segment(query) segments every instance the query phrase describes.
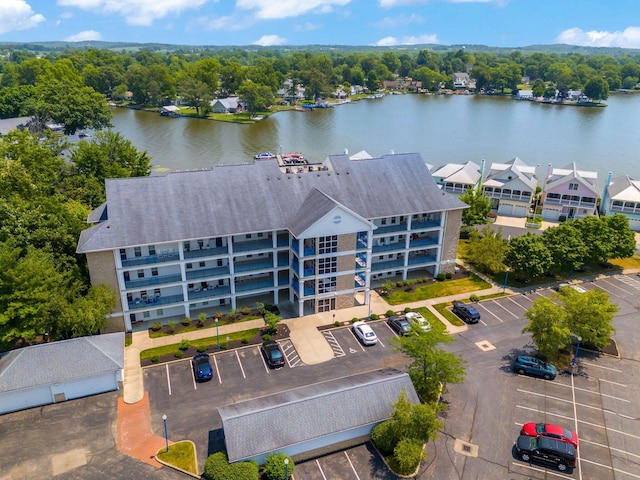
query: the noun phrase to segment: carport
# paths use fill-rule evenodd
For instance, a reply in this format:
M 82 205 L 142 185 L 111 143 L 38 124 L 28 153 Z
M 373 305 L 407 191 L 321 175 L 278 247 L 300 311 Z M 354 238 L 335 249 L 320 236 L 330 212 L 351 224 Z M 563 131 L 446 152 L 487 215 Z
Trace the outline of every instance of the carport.
M 78 338 L 27 347 L 8 352 L 0 358 L 0 414 L 110 391 L 117 390 L 123 379 L 124 357 L 124 332 L 118 332 L 109 334 Z
M 270 452 L 284 453 L 299 461 L 338 449 L 353 446 L 367 441 L 374 426 L 390 417 L 392 406 L 397 400 L 401 392 L 405 390 L 410 400 L 415 403 L 420 402 L 407 373 L 388 368 L 313 384 L 255 399 L 218 408 L 222 421 L 229 462 L 253 460 L 262 465 Z

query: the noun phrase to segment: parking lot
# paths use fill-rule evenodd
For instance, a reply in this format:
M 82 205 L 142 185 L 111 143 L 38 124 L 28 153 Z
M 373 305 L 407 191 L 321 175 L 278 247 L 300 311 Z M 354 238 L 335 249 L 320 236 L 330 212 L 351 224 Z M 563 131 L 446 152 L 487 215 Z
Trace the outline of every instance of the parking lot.
M 620 309 L 614 322 L 622 355 L 620 359 L 580 352 L 578 374 L 560 373 L 553 382 L 516 375 L 510 371 L 510 363 L 515 355 L 532 352 L 533 347 L 520 332 L 527 322 L 523 315 L 537 297 L 553 295 L 552 289 L 533 289 L 522 294 L 488 300 L 476 304 L 482 320 L 455 337 L 457 341 L 445 348 L 461 355 L 467 362 L 467 376 L 464 385 L 450 385 L 446 398 L 450 406 L 445 419 L 445 427 L 439 438 L 428 446 L 428 459 L 420 479 L 497 478 L 521 478 L 640 479 L 636 472 L 640 457 L 639 407 L 636 400 L 640 391 L 640 378 L 635 372 L 640 356 L 635 320 L 640 306 L 640 277 L 616 275 L 580 285 L 587 290 L 599 288 L 607 292 Z M 145 369 L 145 385 L 150 393 L 154 430 L 162 431 L 161 414 L 170 412 L 169 425 L 171 439 L 190 438 L 196 442 L 201 465 L 208 454 L 222 446 L 221 424 L 216 407 L 328 379 L 385 366 L 405 367 L 406 360 L 394 351 L 391 339 L 397 335 L 384 321 L 370 323 L 379 340 L 376 345 L 364 347 L 349 328 L 326 329 L 322 334 L 334 351 L 334 360 L 318 365 L 303 365 L 290 341 L 280 342 L 287 361 L 283 369 L 269 370 L 257 346 L 212 354 L 213 381 L 196 384 L 189 360 Z M 540 465 L 524 463 L 514 455 L 513 446 L 522 424 L 528 422 L 542 422 L 559 424 L 577 432 L 580 439 L 578 466 L 573 472 L 562 472 Z M 314 479 L 374 479 L 393 478 L 369 444 L 296 464 L 297 478 Z

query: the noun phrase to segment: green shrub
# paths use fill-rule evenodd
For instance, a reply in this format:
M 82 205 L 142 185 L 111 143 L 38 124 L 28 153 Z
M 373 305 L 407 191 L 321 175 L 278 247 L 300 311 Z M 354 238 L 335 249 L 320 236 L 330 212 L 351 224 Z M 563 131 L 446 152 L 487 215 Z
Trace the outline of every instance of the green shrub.
M 294 468 L 294 463 L 291 458 L 282 453 L 272 453 L 267 456 L 263 469 L 263 473 L 267 480 L 281 480 L 285 478 L 285 474 L 286 472 L 291 479 Z M 288 467 L 285 467 L 284 461 L 287 457 L 289 461 Z
M 220 344 L 220 349 L 222 350 L 226 350 L 228 349 L 228 345 L 227 341 L 221 341 Z
M 182 339 L 180 343 L 179 348 L 181 351 L 185 351 L 190 348 L 191 342 L 187 339 Z
M 436 278 L 437 278 L 438 281 L 444 281 L 445 279 L 445 274 L 443 273 L 439 273 Z
M 341 325 L 341 322 L 337 320 L 335 321 L 334 322 L 334 326 L 337 327 Z
M 171 335 L 175 333 L 175 328 L 178 324 L 178 322 L 174 321 L 169 321 L 168 323 Z
M 396 287 L 400 287 L 404 286 L 404 281 L 397 281 L 396 283 Z
M 396 286 L 395 282 L 389 281 L 385 281 L 381 286 L 382 289 L 386 292 L 388 292 L 394 289 Z
M 185 353 L 181 350 L 179 350 L 174 353 L 175 358 L 179 359 L 183 358 L 184 354 Z
M 409 307 L 405 307 L 404 312 L 406 313 L 411 312 L 411 308 Z
M 397 463 L 398 473 L 402 475 L 410 475 L 416 470 L 420 463 L 424 458 L 423 444 L 418 440 L 410 438 L 403 438 L 398 443 L 394 449 L 393 453 L 393 457 L 396 463 Z
M 242 338 L 241 341 L 242 344 L 247 344 L 249 343 L 249 339 L 247 338 Z
M 453 276 L 451 272 L 446 272 L 445 274 L 445 278 L 447 279 L 451 279 Z
M 248 307 L 244 307 L 242 310 L 242 314 L 245 315 L 249 315 L 251 313 L 251 309 Z
M 254 462 L 240 462 L 229 464 L 226 456 L 224 452 L 217 452 L 206 459 L 203 477 L 207 480 L 259 480 L 259 470 L 258 465 Z
M 471 235 L 472 232 L 476 230 L 473 226 L 462 226 L 460 229 L 459 238 L 462 239 L 469 239 Z
M 469 299 L 472 302 L 477 302 L 479 301 L 479 297 L 477 295 L 473 294 L 472 294 Z
M 204 313 L 200 313 L 198 317 L 198 327 L 204 327 L 206 320 L 206 314 L 203 312 Z
M 162 324 L 159 322 L 154 322 L 151 328 L 152 330 L 152 331 L 156 332 L 162 329 Z
M 272 339 L 272 336 L 269 334 L 263 334 L 262 336 L 262 340 L 264 341 L 268 341 Z
M 424 277 L 421 279 L 421 283 L 426 283 L 430 280 L 429 279 L 428 277 Z
M 392 310 L 387 310 L 385 313 L 386 317 L 390 317 L 395 315 L 395 312 Z
M 371 432 L 371 439 L 376 448 L 385 455 L 392 454 L 398 441 L 394 423 L 391 421 L 387 420 L 375 426 Z
M 185 317 L 181 322 L 183 326 L 190 326 L 192 322 L 191 318 L 187 317 Z
M 222 318 L 223 316 L 224 315 L 220 312 L 215 312 L 213 316 L 214 316 L 214 318 L 218 319 L 218 320 Z
M 374 313 L 373 312 L 370 316 L 370 319 L 373 320 L 377 320 L 379 319 L 379 315 Z
M 360 320 L 359 319 L 358 317 L 353 317 L 351 321 L 351 323 L 354 323 Z
M 560 221 L 558 222 L 564 222 L 566 221 L 566 217 L 565 215 L 561 215 L 558 220 Z
M 203 353 L 206 352 L 207 348 L 205 345 L 199 345 L 197 348 L 197 352 L 199 353 Z
M 158 356 L 160 355 L 153 355 L 150 359 L 152 363 L 156 363 L 159 362 L 160 357 Z

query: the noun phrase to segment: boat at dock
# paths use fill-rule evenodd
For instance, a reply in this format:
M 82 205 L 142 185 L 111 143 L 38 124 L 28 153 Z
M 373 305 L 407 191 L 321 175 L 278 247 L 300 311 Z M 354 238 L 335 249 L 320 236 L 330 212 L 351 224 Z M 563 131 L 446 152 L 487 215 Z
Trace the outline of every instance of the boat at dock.
M 272 159 L 276 158 L 276 155 L 270 152 L 263 152 L 265 153 L 261 153 L 254 156 L 254 159 L 259 160 L 265 160 Z
M 287 153 L 280 156 L 284 165 L 305 165 L 308 163 L 305 157 L 300 153 Z

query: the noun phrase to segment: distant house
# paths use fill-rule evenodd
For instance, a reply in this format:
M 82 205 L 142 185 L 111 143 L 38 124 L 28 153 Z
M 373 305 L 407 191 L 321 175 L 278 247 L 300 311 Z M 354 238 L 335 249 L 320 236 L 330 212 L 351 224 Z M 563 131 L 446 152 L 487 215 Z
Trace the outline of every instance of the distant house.
M 292 457 L 298 462 L 334 450 L 338 445 L 343 448 L 369 441 L 371 429 L 391 416 L 393 404 L 404 389 L 411 403 L 417 404 L 419 400 L 408 374 L 391 368 L 386 368 L 321 382 L 218 408 L 222 421 L 225 443 L 229 462 L 248 461 L 252 460 L 263 465 L 269 453 L 278 452 Z
M 0 414 L 102 393 L 119 389 L 123 380 L 124 358 L 124 332 L 83 337 L 26 347 L 8 352 L 0 357 Z
M 453 163 L 444 165 L 431 172 L 434 179 L 441 189 L 447 192 L 459 195 L 463 193 L 469 188 L 474 188 L 478 186 L 481 179 L 481 174 L 480 165 L 470 161 L 463 164 L 457 164 Z
M 12 118 L 0 119 L 0 136 L 4 136 L 8 134 L 11 130 L 17 129 L 22 130 L 28 127 L 28 126 L 32 121 L 34 117 L 26 116 L 16 117 Z
M 597 201 L 600 195 L 597 179 L 597 172 L 578 170 L 574 162 L 562 168 L 554 168 L 548 172 L 542 188 L 542 217 L 549 220 L 557 220 L 579 218 L 597 214 Z
M 527 166 L 520 158 L 516 157 L 505 163 L 493 163 L 482 184 L 484 194 L 491 199 L 492 209 L 503 215 L 524 217 L 528 214 L 535 194 L 537 183 L 535 167 Z
M 521 89 L 517 91 L 516 99 L 519 100 L 530 100 L 534 97 L 532 89 Z
M 166 105 L 161 108 L 161 112 L 160 112 L 162 116 L 177 116 L 177 112 L 179 111 L 179 107 L 175 105 Z
M 241 105 L 238 97 L 229 97 L 221 99 L 215 99 L 210 102 L 210 104 L 214 113 L 222 114 L 229 113 L 236 113 L 242 110 L 242 106 Z
M 454 89 L 459 90 L 475 90 L 476 86 L 476 80 L 471 78 L 468 73 L 464 72 L 455 72 L 453 76 Z
M 636 231 L 640 231 L 640 180 L 636 180 L 626 175 L 619 176 L 612 179 L 609 173 L 601 206 L 601 213 L 608 216 L 616 214 L 623 214 L 628 218 L 630 229 Z

